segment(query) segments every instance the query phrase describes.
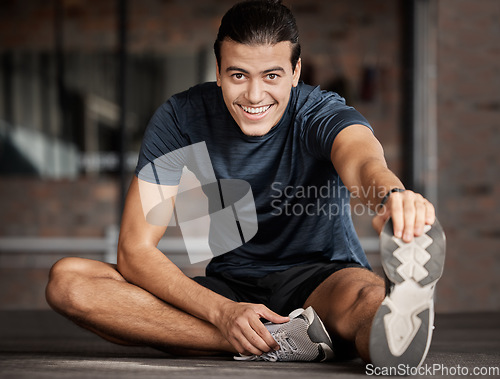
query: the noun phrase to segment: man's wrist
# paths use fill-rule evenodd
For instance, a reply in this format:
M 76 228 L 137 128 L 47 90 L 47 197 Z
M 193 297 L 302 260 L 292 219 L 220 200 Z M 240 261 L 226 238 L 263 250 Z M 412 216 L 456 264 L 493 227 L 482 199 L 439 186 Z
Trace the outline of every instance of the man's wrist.
M 224 313 L 225 313 L 228 305 L 236 303 L 235 301 L 225 298 L 218 294 L 213 292 L 216 296 L 212 299 L 211 304 L 208 310 L 207 317 L 204 319 L 213 325 L 218 326 L 220 320 L 224 317 Z
M 401 188 L 392 188 L 392 189 L 388 191 L 384 197 L 382 199 L 380 203 L 380 206 L 384 206 L 387 202 L 392 193 L 397 192 L 402 192 L 406 191 L 405 189 Z

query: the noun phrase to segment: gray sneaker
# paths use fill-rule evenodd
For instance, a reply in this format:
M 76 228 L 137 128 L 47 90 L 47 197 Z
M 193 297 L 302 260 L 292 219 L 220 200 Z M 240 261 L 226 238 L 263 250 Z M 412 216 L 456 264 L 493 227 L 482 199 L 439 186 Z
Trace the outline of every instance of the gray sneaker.
M 427 225 L 422 236 L 413 239 L 409 244 L 393 236 L 393 225 L 390 219 L 384 227 L 380 236 L 380 243 L 382 263 L 386 277 L 386 296 L 376 314 L 373 320 L 370 337 L 370 357 L 374 365 L 380 367 L 396 367 L 401 364 L 411 367 L 419 367 L 423 362 L 429 349 L 432 337 L 434 318 L 434 292 L 436 283 L 442 275 L 445 256 L 445 235 L 438 221 L 431 226 Z
M 281 324 L 266 323 L 265 325 L 273 337 L 280 346 L 280 350 L 268 352 L 258 356 L 254 355 L 248 356 L 235 356 L 234 360 L 267 361 L 275 362 L 280 361 L 324 361 L 332 359 L 334 355 L 331 340 L 321 320 L 312 307 L 309 307 L 305 310 L 300 308 L 295 310 L 289 315 L 291 321 Z

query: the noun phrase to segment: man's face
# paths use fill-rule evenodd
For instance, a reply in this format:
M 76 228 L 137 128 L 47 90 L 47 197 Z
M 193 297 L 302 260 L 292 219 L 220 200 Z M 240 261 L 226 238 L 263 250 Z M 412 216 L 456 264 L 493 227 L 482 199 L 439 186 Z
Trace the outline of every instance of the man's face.
M 278 123 L 285 111 L 289 101 L 291 88 L 297 86 L 300 75 L 300 59 L 294 71 L 292 68 L 291 61 L 292 46 L 290 42 L 281 42 L 274 45 L 245 45 L 229 40 L 224 40 L 221 45 L 221 68 L 217 67 L 217 84 L 221 87 L 225 103 L 232 116 L 244 134 L 251 136 L 263 136 L 274 126 Z

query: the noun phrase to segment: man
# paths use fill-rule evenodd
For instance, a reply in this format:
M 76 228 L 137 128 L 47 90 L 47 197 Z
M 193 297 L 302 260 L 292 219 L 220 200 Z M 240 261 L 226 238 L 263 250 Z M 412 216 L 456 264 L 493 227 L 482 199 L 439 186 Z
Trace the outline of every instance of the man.
M 223 18 L 214 47 L 217 61 L 217 83 L 205 83 L 175 96 L 159 108 L 150 122 L 142 146 L 136 174 L 157 158 L 201 142 L 205 142 L 216 179 L 241 179 L 250 183 L 255 199 L 258 223 L 258 233 L 243 246 L 216 257 L 208 264 L 206 277 L 188 278 L 156 247 L 165 230 L 172 211 L 167 209 L 163 227 L 147 223 L 141 202 L 140 185 L 147 184 L 148 179 L 134 177 L 127 196 L 120 233 L 117 265 L 67 257 L 53 265 L 47 290 L 47 300 L 54 309 L 106 339 L 117 343 L 152 346 L 175 354 L 239 353 L 243 359 L 288 360 L 322 360 L 355 352 L 366 361 L 381 366 L 392 366 L 402 363 L 417 366 L 423 362 L 429 346 L 433 320 L 432 298 L 435 283 L 441 274 L 444 254 L 444 241 L 431 204 L 419 194 L 404 189 L 400 180 L 387 168 L 382 149 L 366 120 L 337 95 L 299 83 L 301 64 L 297 29 L 292 13 L 278 1 L 251 1 L 234 5 Z M 372 272 L 359 243 L 348 210 L 349 190 L 378 212 L 373 221 L 375 230 L 396 235 L 382 243 L 382 259 L 388 278 L 387 290 L 383 280 Z M 176 196 L 183 164 L 172 159 L 163 163 L 170 176 L 161 186 L 163 199 Z M 326 189 L 330 195 L 306 194 L 311 189 Z

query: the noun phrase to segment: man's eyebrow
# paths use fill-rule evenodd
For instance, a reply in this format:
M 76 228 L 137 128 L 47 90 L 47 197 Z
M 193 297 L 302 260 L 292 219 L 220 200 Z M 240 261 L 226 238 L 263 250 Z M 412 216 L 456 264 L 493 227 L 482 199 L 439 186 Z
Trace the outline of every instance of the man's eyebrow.
M 249 74 L 250 73 L 246 70 L 242 68 L 240 68 L 236 66 L 230 66 L 226 68 L 226 72 L 235 71 L 241 72 L 247 74 Z
M 284 73 L 285 72 L 284 68 L 280 67 L 281 66 L 278 66 L 271 68 L 263 71 L 262 74 L 267 74 L 271 72 L 279 71 Z
M 247 74 L 249 74 L 250 73 L 246 70 L 242 68 L 235 66 L 230 66 L 226 68 L 226 72 L 236 71 L 241 72 Z M 281 67 L 281 66 L 278 66 L 262 71 L 261 74 L 267 74 L 271 72 L 277 72 L 275 71 L 285 72 L 284 68 Z

